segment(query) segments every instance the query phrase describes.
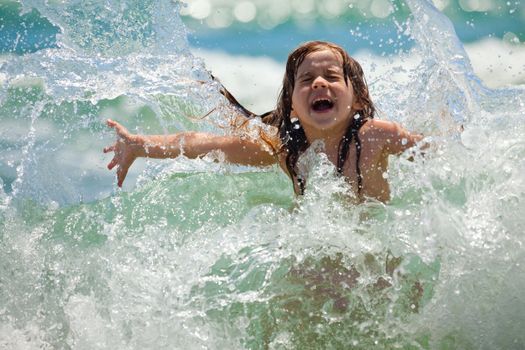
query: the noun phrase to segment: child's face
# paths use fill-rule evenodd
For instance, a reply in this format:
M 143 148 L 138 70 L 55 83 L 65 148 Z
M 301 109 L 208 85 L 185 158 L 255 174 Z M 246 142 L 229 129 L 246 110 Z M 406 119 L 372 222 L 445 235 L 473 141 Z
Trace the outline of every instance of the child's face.
M 309 53 L 298 68 L 295 79 L 295 83 L 292 98 L 292 118 L 298 118 L 303 128 L 308 132 L 333 131 L 346 130 L 350 119 L 358 108 L 358 104 L 351 83 L 346 84 L 340 55 L 330 49 Z

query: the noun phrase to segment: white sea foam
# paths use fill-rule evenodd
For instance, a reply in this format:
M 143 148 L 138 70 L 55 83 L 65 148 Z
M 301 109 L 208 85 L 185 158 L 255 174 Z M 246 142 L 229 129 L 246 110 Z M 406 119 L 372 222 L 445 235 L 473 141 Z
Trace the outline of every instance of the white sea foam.
M 100 50 L 83 50 L 80 56 L 59 50 L 21 56 L 3 65 L 6 80 L 14 88 L 6 92 L 3 107 L 7 118 L 2 158 L 14 175 L 2 176 L 6 188 L 0 196 L 0 316 L 0 348 L 172 349 L 285 347 L 290 348 L 341 348 L 351 344 L 357 348 L 523 348 L 525 343 L 523 295 L 525 267 L 522 239 L 525 196 L 524 89 L 482 89 L 473 73 L 457 38 L 443 44 L 443 33 L 451 35 L 450 24 L 426 6 L 429 2 L 409 0 L 417 26 L 410 27 L 420 48 L 395 58 L 383 58 L 368 52 L 353 53 L 363 65 L 373 93 L 385 115 L 402 120 L 404 126 L 443 129 L 463 116 L 465 131 L 458 137 L 445 139 L 415 161 L 392 157 L 388 174 L 394 199 L 387 204 L 373 202 L 354 206 L 344 200 L 349 189 L 322 155 L 311 159 L 306 195 L 294 201 L 290 180 L 281 172 L 234 172 L 208 159 L 191 162 L 183 158 L 148 168 L 132 191 L 113 193 L 112 173 L 100 177 L 110 156 L 95 153 L 115 138 L 103 133 L 102 116 L 118 118 L 132 130 L 157 131 L 166 126 L 201 129 L 188 115 L 200 114 L 224 102 L 213 85 L 196 83 L 208 77 L 199 60 L 185 53 L 178 61 L 165 54 L 135 54 L 124 57 L 99 57 Z M 272 108 L 283 74 L 282 63 L 266 59 L 203 52 L 208 66 L 248 107 L 259 113 Z M 489 42 L 487 48 L 478 43 L 481 50 L 512 56 L 511 67 L 521 64 L 516 51 L 508 55 L 506 44 Z M 67 14 L 91 21 L 93 9 L 79 4 Z M 133 31 L 118 21 L 109 21 L 125 31 L 117 37 L 134 39 Z M 68 43 L 90 34 L 70 20 L 75 35 Z M 23 75 L 43 80 L 42 88 L 34 88 Z M 58 20 L 64 8 L 61 3 L 50 13 Z M 110 9 L 120 10 L 120 2 L 106 1 Z M 118 76 L 118 87 L 107 80 Z M 403 258 L 397 269 L 394 256 Z
M 525 43 L 517 44 L 510 43 L 492 38 L 485 38 L 485 39 L 466 45 L 466 49 L 468 53 L 475 72 L 488 87 L 494 88 L 512 85 L 525 84 Z
M 281 63 L 269 57 L 256 57 L 245 55 L 232 55 L 222 51 L 216 51 L 193 48 L 193 54 L 203 58 L 206 65 L 219 80 L 249 109 L 261 113 L 273 109 L 276 103 L 279 90 L 284 73 L 284 65 Z

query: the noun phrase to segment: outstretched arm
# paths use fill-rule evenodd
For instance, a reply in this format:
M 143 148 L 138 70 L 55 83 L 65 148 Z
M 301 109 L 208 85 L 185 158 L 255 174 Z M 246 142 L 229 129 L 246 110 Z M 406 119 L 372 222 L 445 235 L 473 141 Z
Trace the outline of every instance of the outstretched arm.
M 117 132 L 117 141 L 112 145 L 105 148 L 103 153 L 114 152 L 114 157 L 107 166 L 110 170 L 117 166 L 117 172 L 118 186 L 121 187 L 130 167 L 138 157 L 161 158 L 174 158 L 182 154 L 189 158 L 196 158 L 201 157 L 214 150 L 222 151 L 225 155 L 226 161 L 237 164 L 256 166 L 267 166 L 277 162 L 277 158 L 257 142 L 237 136 L 221 136 L 208 133 L 196 132 L 185 132 L 168 135 L 138 135 L 132 134 L 122 125 L 112 120 L 108 120 L 106 124 Z

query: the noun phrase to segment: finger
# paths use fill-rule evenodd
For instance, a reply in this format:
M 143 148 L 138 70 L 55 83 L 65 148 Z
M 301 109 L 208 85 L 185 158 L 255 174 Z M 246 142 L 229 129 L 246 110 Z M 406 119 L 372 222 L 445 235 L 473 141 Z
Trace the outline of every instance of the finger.
M 114 128 L 118 136 L 121 137 L 125 138 L 128 137 L 129 133 L 127 129 L 119 123 L 111 119 L 107 119 L 106 123 L 109 127 Z
M 111 146 L 106 147 L 103 149 L 103 153 L 106 153 L 111 152 L 115 150 L 115 145 L 111 145 Z
M 114 127 L 116 132 L 119 137 L 123 138 L 127 138 L 129 134 L 128 130 L 123 126 L 120 124 L 115 122 L 115 126 Z
M 110 127 L 114 127 L 117 123 L 111 119 L 107 119 L 106 122 L 106 124 Z
M 126 167 L 122 166 L 117 169 L 117 174 L 118 186 L 121 187 L 127 174 L 129 167 Z
M 107 166 L 109 170 L 111 170 L 118 164 L 118 160 L 117 157 L 114 157 Z

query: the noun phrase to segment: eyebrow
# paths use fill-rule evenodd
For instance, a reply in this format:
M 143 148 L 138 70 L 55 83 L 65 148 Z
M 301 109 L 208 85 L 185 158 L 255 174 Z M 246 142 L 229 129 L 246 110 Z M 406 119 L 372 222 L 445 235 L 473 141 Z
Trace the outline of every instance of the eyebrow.
M 305 71 L 307 72 L 303 72 L 297 75 L 297 78 L 301 78 L 306 76 L 310 76 L 311 75 L 310 71 Z
M 327 71 L 335 72 L 339 72 L 338 73 L 343 71 L 342 67 L 336 66 L 332 66 L 328 68 L 327 67 Z

